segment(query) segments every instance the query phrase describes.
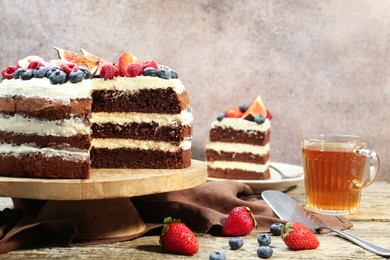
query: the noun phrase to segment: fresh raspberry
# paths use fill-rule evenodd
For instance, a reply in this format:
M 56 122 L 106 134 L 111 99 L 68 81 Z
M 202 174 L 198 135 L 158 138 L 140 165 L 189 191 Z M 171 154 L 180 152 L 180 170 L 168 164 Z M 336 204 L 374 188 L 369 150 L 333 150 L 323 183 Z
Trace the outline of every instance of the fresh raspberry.
M 229 107 L 231 108 L 227 108 L 225 112 L 226 117 L 231 118 L 239 118 L 243 115 L 243 111 L 242 113 L 238 108 Z
M 152 60 L 146 60 L 148 61 L 143 61 L 140 63 L 142 67 L 142 72 L 145 68 L 149 67 L 152 67 L 157 70 L 158 69 L 158 65 L 156 61 Z
M 138 63 L 132 63 L 128 65 L 126 71 L 126 76 L 129 77 L 133 77 L 140 76 L 142 72 L 142 66 Z
M 15 71 L 17 70 L 17 67 L 13 66 L 8 66 L 4 68 L 1 72 L 2 77 L 6 79 L 12 79 Z
M 112 64 L 104 64 L 101 69 L 100 74 L 101 77 L 106 80 L 111 79 L 119 75 L 119 71 L 118 67 Z
M 43 67 L 46 65 L 40 61 L 33 61 L 28 65 L 27 69 L 30 69 L 34 70 L 38 67 Z
M 120 57 L 117 64 L 119 70 L 120 76 L 127 76 L 127 72 L 126 71 L 129 64 L 134 63 L 139 63 L 140 61 L 139 59 L 130 53 L 128 52 L 123 52 Z
M 77 70 L 78 69 L 78 65 L 74 63 L 64 63 L 60 65 L 60 70 L 64 71 L 68 76 L 73 70 Z

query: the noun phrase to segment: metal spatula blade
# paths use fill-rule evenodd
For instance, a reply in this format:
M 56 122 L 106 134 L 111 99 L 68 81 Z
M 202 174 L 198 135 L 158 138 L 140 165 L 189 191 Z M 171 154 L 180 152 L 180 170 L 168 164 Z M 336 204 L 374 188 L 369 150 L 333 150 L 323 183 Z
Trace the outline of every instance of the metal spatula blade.
M 262 191 L 262 197 L 275 213 L 278 217 L 284 220 L 295 222 L 299 222 L 305 225 L 311 229 L 316 230 L 323 228 L 331 230 L 335 232 L 342 237 L 349 240 L 365 249 L 382 256 L 390 256 L 390 250 L 374 245 L 349 234 L 339 229 L 332 227 L 328 226 L 319 218 L 311 212 L 305 209 L 294 200 L 284 193 L 279 191 L 272 190 Z

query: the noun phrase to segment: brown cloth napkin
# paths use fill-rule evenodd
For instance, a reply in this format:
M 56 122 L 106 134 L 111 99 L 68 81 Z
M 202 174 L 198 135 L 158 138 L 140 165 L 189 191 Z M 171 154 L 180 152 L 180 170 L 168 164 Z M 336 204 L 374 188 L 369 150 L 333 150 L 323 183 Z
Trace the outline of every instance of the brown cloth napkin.
M 78 246 L 105 243 L 111 243 L 133 239 L 153 230 L 157 231 L 166 216 L 170 216 L 177 219 L 181 219 L 190 229 L 197 233 L 209 233 L 215 235 L 221 235 L 221 228 L 229 213 L 235 206 L 246 206 L 250 207 L 258 223 L 257 231 L 268 231 L 271 224 L 277 222 L 285 222 L 278 219 L 266 203 L 260 199 L 260 196 L 253 194 L 253 190 L 247 185 L 233 181 L 226 181 L 222 182 L 208 182 L 194 188 L 173 192 L 135 197 L 130 199 L 145 222 L 147 227 L 143 233 L 131 236 L 108 239 L 76 241 L 77 226 L 68 219 L 54 220 L 46 220 L 38 219 L 37 216 L 46 202 L 41 200 L 13 199 L 15 208 L 3 210 L 0 214 L 0 253 L 4 253 L 12 250 L 29 247 L 62 246 Z M 321 215 L 320 218 L 329 225 L 342 229 L 349 229 L 353 225 L 343 217 L 327 216 Z

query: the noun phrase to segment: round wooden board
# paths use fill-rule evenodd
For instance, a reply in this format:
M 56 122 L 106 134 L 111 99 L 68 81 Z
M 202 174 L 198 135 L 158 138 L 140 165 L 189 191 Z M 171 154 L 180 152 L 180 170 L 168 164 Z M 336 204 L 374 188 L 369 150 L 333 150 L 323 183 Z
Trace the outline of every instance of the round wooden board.
M 41 179 L 0 177 L 0 196 L 6 197 L 32 199 L 53 200 L 80 200 L 105 199 L 129 197 L 159 193 L 185 189 L 193 187 L 206 182 L 207 178 L 206 162 L 196 160 L 192 160 L 192 164 L 189 168 L 181 169 L 91 169 L 91 177 L 85 180 L 77 179 Z

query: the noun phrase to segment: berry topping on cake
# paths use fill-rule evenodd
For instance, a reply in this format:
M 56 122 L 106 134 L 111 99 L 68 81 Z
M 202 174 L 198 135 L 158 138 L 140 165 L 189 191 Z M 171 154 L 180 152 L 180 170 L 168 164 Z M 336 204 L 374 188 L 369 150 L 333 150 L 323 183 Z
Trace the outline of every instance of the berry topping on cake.
M 170 69 L 166 67 L 160 67 L 157 71 L 157 75 L 159 78 L 166 79 L 170 79 L 172 75 Z
M 35 60 L 31 62 L 27 67 L 27 69 L 32 69 L 34 70 L 38 67 L 44 67 L 45 65 L 44 63 L 38 60 Z
M 252 121 L 253 121 L 256 116 L 262 116 L 265 118 L 267 115 L 266 109 L 264 105 L 260 96 L 258 96 L 255 101 L 251 104 L 242 116 L 242 118 Z
M 94 56 L 82 56 L 76 53 L 56 47 L 52 47 L 58 52 L 59 59 L 72 63 L 74 63 L 80 66 L 82 66 L 89 69 L 90 70 L 92 74 L 97 74 L 99 66 L 101 62 L 99 59 Z
M 70 72 L 69 77 L 69 81 L 72 83 L 76 83 L 81 82 L 84 78 L 84 72 L 78 69 L 76 70 L 74 70 Z
M 243 113 L 237 108 L 229 107 L 225 112 L 226 117 L 231 118 L 239 118 L 241 117 Z
M 221 113 L 220 112 L 217 116 L 217 120 L 219 121 L 222 121 L 226 116 L 224 112 Z
M 140 62 L 141 66 L 142 66 L 142 70 L 144 70 L 146 68 L 151 67 L 157 70 L 158 69 L 158 65 L 156 61 L 152 60 L 146 60 L 148 61 L 144 61 Z
M 13 77 L 15 78 L 13 79 L 19 79 L 22 73 L 23 73 L 28 69 L 24 68 L 21 68 L 17 69 L 14 73 Z
M 157 74 L 157 70 L 155 68 L 151 67 L 146 67 L 148 68 L 143 69 L 142 74 L 144 76 L 148 76 L 155 77 Z
M 23 71 L 24 72 L 20 74 L 20 78 L 23 80 L 30 80 L 33 76 L 33 70 L 31 69 L 25 69 L 27 70 Z
M 266 118 L 260 115 L 256 116 L 255 115 L 254 121 L 258 124 L 263 124 L 265 122 Z
M 239 105 L 239 109 L 242 113 L 246 112 L 246 111 L 248 108 L 249 107 L 245 104 L 241 104 Z
M 269 118 L 267 119 L 272 120 L 273 117 L 269 110 L 267 108 L 266 113 L 266 118 Z
M 133 77 L 140 76 L 142 73 L 142 67 L 140 63 L 132 63 L 128 65 L 126 71 L 126 76 L 129 77 Z
M 19 60 L 18 59 L 17 66 L 19 68 L 28 68 L 29 64 L 35 61 L 38 62 L 43 65 L 45 62 L 41 57 L 33 55 L 31 55 Z
M 64 63 L 60 65 L 60 69 L 66 73 L 68 75 L 74 70 L 78 70 L 78 65 L 74 63 Z
M 112 79 L 117 76 L 119 76 L 119 71 L 118 67 L 112 64 L 106 64 L 104 65 L 103 65 L 100 72 L 100 76 L 105 80 Z
M 127 76 L 127 67 L 132 63 L 139 63 L 140 61 L 139 59 L 130 53 L 128 52 L 123 52 L 120 57 L 117 65 L 119 70 L 120 76 Z
M 90 71 L 86 68 L 82 66 L 79 66 L 79 70 L 81 70 L 84 74 L 84 79 L 88 79 L 92 78 L 92 75 Z
M 50 78 L 51 74 L 53 74 L 55 72 L 61 70 L 57 67 L 49 67 L 45 76 L 48 78 Z
M 45 77 L 46 74 L 49 69 L 49 67 L 46 67 L 40 66 L 38 67 L 34 70 L 33 75 L 36 78 L 41 78 Z
M 6 79 L 12 79 L 14 77 L 14 73 L 17 69 L 17 67 L 13 66 L 8 66 L 4 68 L 1 72 L 2 77 Z
M 52 85 L 53 84 L 61 84 L 65 83 L 67 78 L 67 74 L 63 71 L 60 70 L 56 70 L 55 72 L 51 74 L 49 78 Z

